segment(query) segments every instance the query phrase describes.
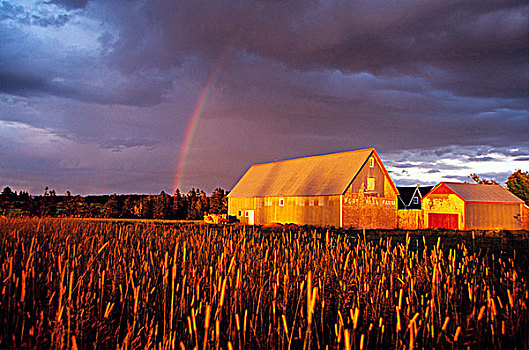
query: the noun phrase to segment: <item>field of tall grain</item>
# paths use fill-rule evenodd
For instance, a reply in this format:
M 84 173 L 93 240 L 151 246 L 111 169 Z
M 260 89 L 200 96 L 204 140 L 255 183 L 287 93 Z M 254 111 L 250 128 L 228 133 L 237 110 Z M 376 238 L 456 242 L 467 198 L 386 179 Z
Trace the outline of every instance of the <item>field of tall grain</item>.
M 167 225 L 143 223 L 96 222 L 61 219 L 28 219 L 0 218 L 0 348 L 48 347 L 57 348 L 216 348 L 231 349 L 254 348 L 322 348 L 337 349 L 439 347 L 480 347 L 529 348 L 529 265 L 526 253 L 494 247 L 480 238 L 446 244 L 443 237 L 387 237 L 382 233 L 369 236 L 324 230 L 303 230 L 288 232 L 266 232 L 245 227 L 211 227 L 195 225 Z

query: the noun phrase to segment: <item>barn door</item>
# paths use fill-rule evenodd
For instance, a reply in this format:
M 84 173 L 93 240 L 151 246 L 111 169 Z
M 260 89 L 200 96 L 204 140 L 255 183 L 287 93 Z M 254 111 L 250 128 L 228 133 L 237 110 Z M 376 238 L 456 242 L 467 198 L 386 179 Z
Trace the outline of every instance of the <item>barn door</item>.
M 248 225 L 254 225 L 254 210 L 247 210 L 245 213 L 245 215 L 248 219 Z
M 431 213 L 428 213 L 428 228 L 441 228 L 457 230 L 458 228 L 458 214 Z

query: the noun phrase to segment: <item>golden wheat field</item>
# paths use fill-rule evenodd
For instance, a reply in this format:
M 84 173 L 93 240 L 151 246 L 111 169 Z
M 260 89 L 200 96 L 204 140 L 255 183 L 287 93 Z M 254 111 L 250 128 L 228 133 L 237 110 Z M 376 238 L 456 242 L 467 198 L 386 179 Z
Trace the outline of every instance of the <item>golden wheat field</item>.
M 506 251 L 480 245 L 479 239 L 446 245 L 442 237 L 387 237 L 382 233 L 369 236 L 330 230 L 299 229 L 291 232 L 267 231 L 240 226 L 212 227 L 201 225 L 163 225 L 159 224 L 79 221 L 64 219 L 30 219 L 0 218 L 0 348 L 169 348 L 196 349 L 301 348 L 322 349 L 413 348 L 529 348 L 529 272 L 527 258 L 514 250 Z

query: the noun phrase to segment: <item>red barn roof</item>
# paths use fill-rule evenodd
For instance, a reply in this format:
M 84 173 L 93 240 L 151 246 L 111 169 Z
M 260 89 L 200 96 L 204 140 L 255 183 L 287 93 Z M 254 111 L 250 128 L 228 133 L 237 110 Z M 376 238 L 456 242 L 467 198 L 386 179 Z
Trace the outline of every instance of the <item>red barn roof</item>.
M 442 182 L 437 185 L 424 198 L 428 197 L 432 194 L 449 193 L 453 193 L 457 195 L 466 202 L 497 203 L 513 203 L 520 204 L 524 203 L 522 200 L 510 192 L 506 189 L 499 185 L 478 184 L 450 182 Z

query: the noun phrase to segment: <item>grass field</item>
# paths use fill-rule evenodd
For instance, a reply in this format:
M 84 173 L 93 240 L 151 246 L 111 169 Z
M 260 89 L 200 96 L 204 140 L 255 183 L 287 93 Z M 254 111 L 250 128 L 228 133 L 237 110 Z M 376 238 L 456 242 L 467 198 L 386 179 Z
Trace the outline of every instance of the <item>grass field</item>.
M 290 232 L 266 231 L 240 226 L 216 227 L 192 224 L 49 219 L 0 218 L 0 348 L 116 348 L 218 348 L 231 349 L 254 348 L 318 348 L 341 349 L 437 347 L 474 348 L 478 347 L 529 348 L 529 246 L 526 236 L 493 237 L 432 231 L 411 235 L 372 231 L 366 233 L 341 230 L 303 229 Z

